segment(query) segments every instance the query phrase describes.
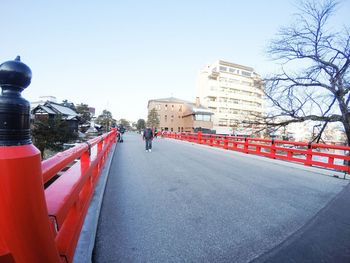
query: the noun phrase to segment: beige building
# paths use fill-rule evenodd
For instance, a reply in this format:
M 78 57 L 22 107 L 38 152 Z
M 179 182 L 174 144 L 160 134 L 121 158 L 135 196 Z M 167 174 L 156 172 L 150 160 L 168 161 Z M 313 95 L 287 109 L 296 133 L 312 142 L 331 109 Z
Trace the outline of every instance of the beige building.
M 199 104 L 199 99 L 194 103 L 172 97 L 168 97 L 170 98 L 166 98 L 149 100 L 148 105 L 148 111 L 149 113 L 152 109 L 156 109 L 161 124 L 157 128 L 163 131 L 186 132 L 191 132 L 199 130 L 207 131 L 212 129 L 213 125 L 212 118 L 213 113 L 207 108 Z
M 245 120 L 252 119 L 256 116 L 264 114 L 264 100 L 263 85 L 260 76 L 255 72 L 253 68 L 220 60 L 212 64 L 206 65 L 199 73 L 197 83 L 197 94 L 202 104 L 210 109 L 214 113 L 213 120 L 213 129 L 219 134 L 250 135 L 255 132 L 255 127 L 242 122 Z

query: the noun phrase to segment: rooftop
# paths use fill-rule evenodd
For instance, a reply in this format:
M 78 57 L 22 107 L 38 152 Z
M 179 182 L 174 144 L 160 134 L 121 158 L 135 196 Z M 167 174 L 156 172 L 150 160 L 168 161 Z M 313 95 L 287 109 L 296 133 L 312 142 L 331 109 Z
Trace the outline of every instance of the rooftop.
M 191 103 L 191 102 L 184 100 L 173 97 L 168 97 L 168 98 L 152 99 L 148 101 L 148 107 L 150 102 L 161 102 L 166 103 L 164 102 L 173 103 L 180 103 L 187 104 Z

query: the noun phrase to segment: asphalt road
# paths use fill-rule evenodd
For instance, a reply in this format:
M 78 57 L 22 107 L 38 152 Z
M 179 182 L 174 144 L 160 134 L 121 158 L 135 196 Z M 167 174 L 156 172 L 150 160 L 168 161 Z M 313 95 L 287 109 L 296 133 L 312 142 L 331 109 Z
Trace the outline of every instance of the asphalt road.
M 124 134 L 124 143 L 118 144 L 112 164 L 101 211 L 93 258 L 94 262 L 239 262 L 249 262 L 267 254 L 303 228 L 347 186 L 348 180 L 337 179 L 312 170 L 306 170 L 302 165 L 289 165 L 284 162 L 174 140 L 157 138 L 153 143 L 152 153 L 145 152 L 144 144 L 139 134 Z

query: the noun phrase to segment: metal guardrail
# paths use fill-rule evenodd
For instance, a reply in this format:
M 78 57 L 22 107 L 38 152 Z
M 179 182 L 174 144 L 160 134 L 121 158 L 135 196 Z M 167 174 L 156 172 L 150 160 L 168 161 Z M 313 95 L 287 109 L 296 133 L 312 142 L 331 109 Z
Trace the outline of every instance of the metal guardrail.
M 65 258 L 67 262 L 72 262 L 77 242 L 79 238 L 81 229 L 97 182 L 107 156 L 111 147 L 116 141 L 116 131 L 111 131 L 110 133 L 96 138 L 70 149 L 64 152 L 59 153 L 47 160 L 42 162 L 44 182 L 58 173 L 73 161 L 77 161 L 60 175 L 45 191 L 45 198 L 52 229 L 54 233 L 56 245 L 58 249 L 60 256 Z
M 165 137 L 197 143 L 245 153 L 259 155 L 274 159 L 279 159 L 294 162 L 301 163 L 307 166 L 314 166 L 337 170 L 349 173 L 350 171 L 350 167 L 348 164 L 350 160 L 349 151 L 350 153 L 350 147 L 346 146 L 325 144 L 318 144 L 303 142 L 295 142 L 280 140 L 253 138 L 230 136 L 197 133 L 184 133 L 166 132 L 162 135 Z M 336 151 L 344 153 L 336 153 Z

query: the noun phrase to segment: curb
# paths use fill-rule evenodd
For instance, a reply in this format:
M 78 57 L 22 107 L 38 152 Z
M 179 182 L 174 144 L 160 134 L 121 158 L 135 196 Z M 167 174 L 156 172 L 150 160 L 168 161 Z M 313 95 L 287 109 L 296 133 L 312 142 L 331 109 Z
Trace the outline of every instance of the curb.
M 89 207 L 87 213 L 76 248 L 75 253 L 73 260 L 74 263 L 92 263 L 92 253 L 94 248 L 97 229 L 99 217 L 102 205 L 103 198 L 111 165 L 111 163 L 115 154 L 116 145 L 115 143 L 112 147 L 110 154 L 109 154 L 104 166 L 97 184 Z

